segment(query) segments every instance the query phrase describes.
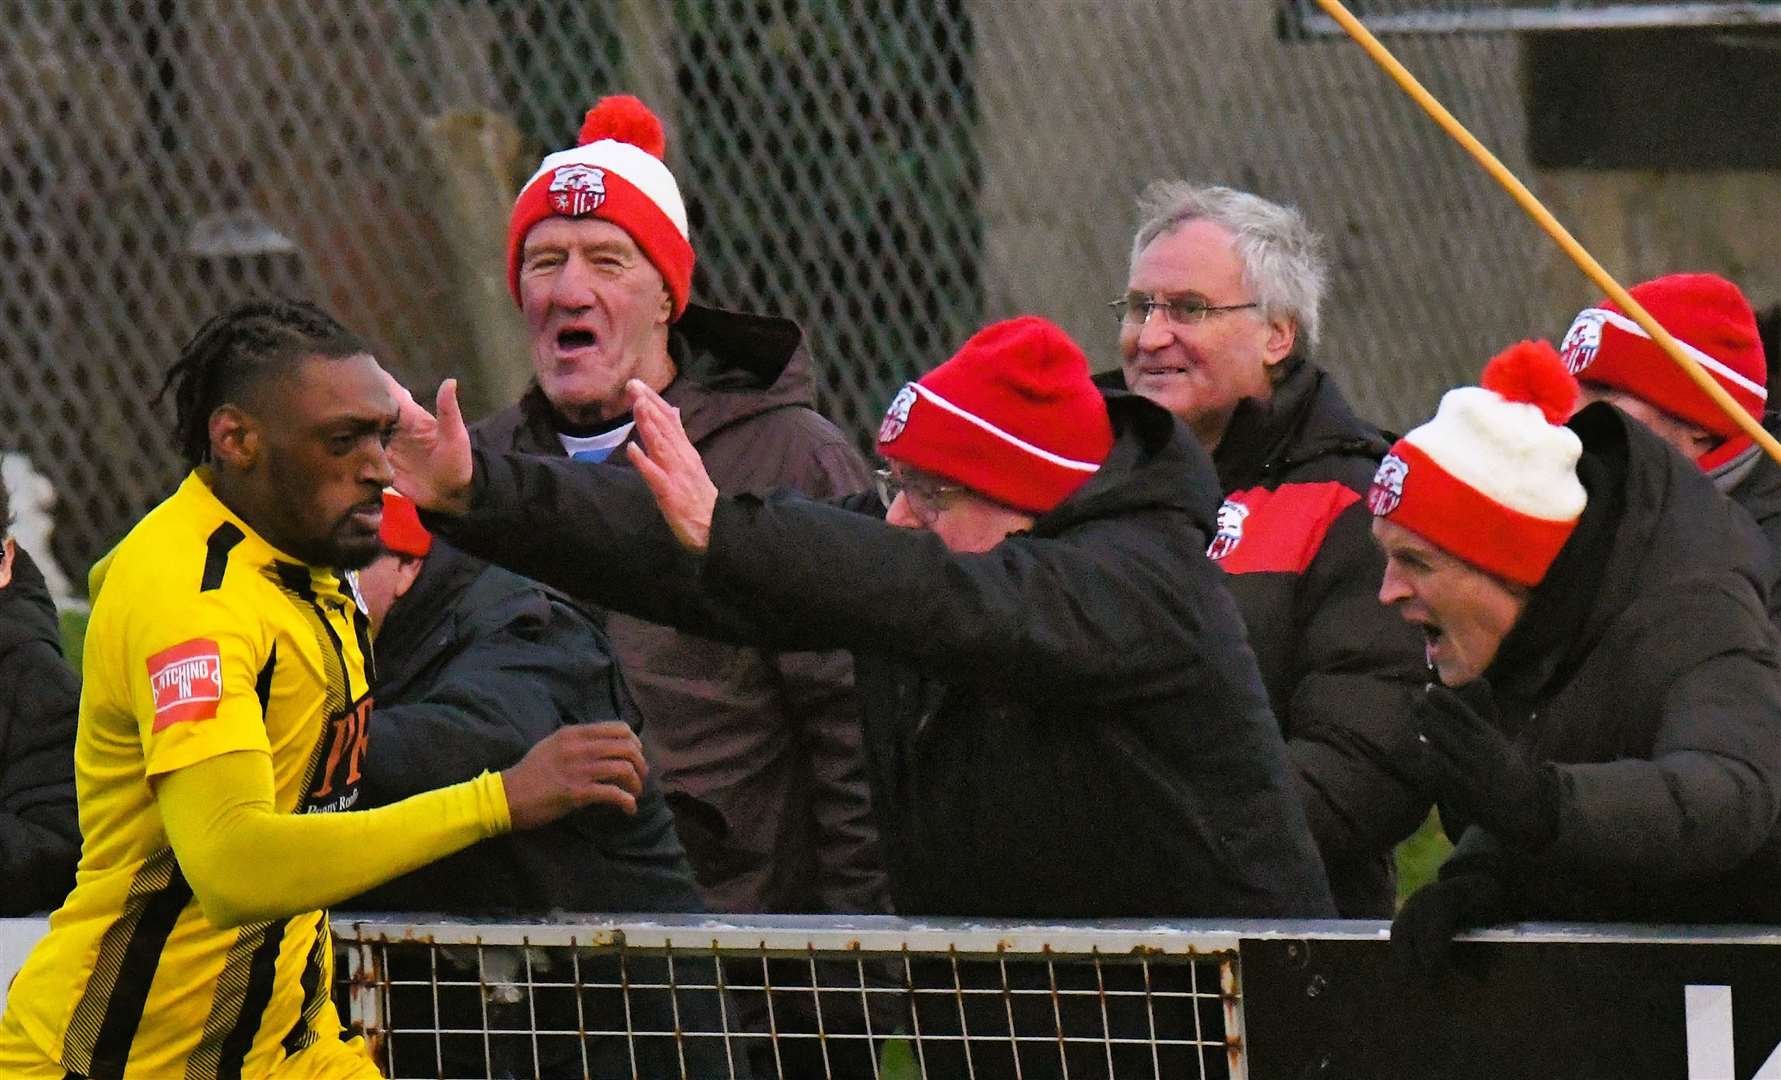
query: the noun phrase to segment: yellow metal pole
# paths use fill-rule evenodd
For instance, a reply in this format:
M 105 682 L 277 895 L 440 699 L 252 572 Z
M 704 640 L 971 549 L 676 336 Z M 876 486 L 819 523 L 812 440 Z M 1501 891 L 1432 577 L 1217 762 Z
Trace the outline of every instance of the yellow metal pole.
M 1488 171 L 1491 175 L 1607 296 L 1652 337 L 1668 357 L 1729 417 L 1776 461 L 1781 463 L 1781 444 L 1741 407 L 1676 341 L 1597 261 L 1498 158 L 1476 139 L 1395 57 L 1339 0 L 1317 0 L 1318 6 L 1344 29 L 1401 88 Z

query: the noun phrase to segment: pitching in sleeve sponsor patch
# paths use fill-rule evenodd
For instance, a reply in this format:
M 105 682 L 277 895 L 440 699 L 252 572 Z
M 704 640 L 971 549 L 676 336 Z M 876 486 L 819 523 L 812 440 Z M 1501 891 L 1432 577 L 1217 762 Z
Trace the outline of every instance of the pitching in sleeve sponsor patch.
M 147 665 L 155 706 L 153 732 L 159 732 L 176 723 L 214 718 L 217 714 L 223 690 L 220 650 L 215 641 L 201 638 L 187 641 L 164 650 L 148 658 Z

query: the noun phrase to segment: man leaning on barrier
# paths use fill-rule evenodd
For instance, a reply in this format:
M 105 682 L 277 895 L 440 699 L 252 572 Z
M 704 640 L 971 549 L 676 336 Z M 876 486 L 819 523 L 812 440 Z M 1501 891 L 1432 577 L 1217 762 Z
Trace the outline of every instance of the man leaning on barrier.
M 440 391 L 438 421 L 410 401 L 394 451 L 399 486 L 437 514 L 429 520 L 466 549 L 590 599 L 711 636 L 797 648 L 843 647 L 853 651 L 863 696 L 868 770 L 899 912 L 1017 917 L 1330 916 L 1334 909 L 1239 617 L 1218 571 L 1204 556 L 1218 494 L 1207 458 L 1163 409 L 1133 394 L 1096 392 L 1082 352 L 1053 324 L 1029 316 L 984 328 L 950 360 L 896 394 L 879 434 L 884 503 L 857 497 L 826 505 L 792 495 L 720 497 L 667 403 L 638 382 L 630 386 L 642 441 L 627 451 L 636 470 L 471 450 L 450 383 Z M 1034 1053 L 1057 1063 L 1056 1039 Z
M 1342 916 L 1387 919 L 1396 906 L 1394 847 L 1417 829 L 1430 809 L 1410 770 L 1416 740 L 1406 714 L 1424 675 L 1417 636 L 1376 599 L 1376 584 L 1383 565 L 1362 496 L 1389 442 L 1377 427 L 1355 416 L 1331 374 L 1307 358 L 1316 341 L 1327 268 L 1321 241 L 1297 211 L 1246 192 L 1162 180 L 1142 195 L 1126 295 L 1118 301 L 1121 369 L 1105 376 L 1171 410 L 1191 431 L 1212 458 L 1224 499 L 1208 555 L 1227 573 L 1288 749 L 1294 778 Z
M 1400 440 L 1378 469 L 1368 500 L 1387 565 L 1379 596 L 1422 630 L 1437 679 L 1416 708 L 1427 778 L 1458 845 L 1436 880 L 1409 898 L 1392 927 L 1394 950 L 1427 971 L 1445 967 L 1453 934 L 1468 927 L 1525 919 L 1674 922 L 1754 922 L 1781 918 L 1781 681 L 1774 633 L 1764 613 L 1768 551 L 1759 531 L 1690 463 L 1620 411 L 1597 403 L 1571 415 L 1578 389 L 1550 344 L 1522 343 L 1491 362 L 1480 386 L 1449 391 L 1434 418 Z
M 383 489 L 392 479 L 384 447 L 399 415 L 385 374 L 358 339 L 313 305 L 267 300 L 232 309 L 201 327 L 170 374 L 179 447 L 193 471 L 96 566 L 74 763 L 84 839 L 76 885 L 11 986 L 0 1022 L 0 1077 L 23 1078 L 219 1077 L 340 1078 L 380 1076 L 359 1038 L 345 1043 L 330 997 L 333 952 L 325 906 L 496 833 L 544 824 L 592 802 L 631 808 L 646 771 L 636 738 L 582 727 L 553 732 L 515 765 L 370 811 L 356 811 L 370 712 L 368 626 L 343 574 L 377 554 Z

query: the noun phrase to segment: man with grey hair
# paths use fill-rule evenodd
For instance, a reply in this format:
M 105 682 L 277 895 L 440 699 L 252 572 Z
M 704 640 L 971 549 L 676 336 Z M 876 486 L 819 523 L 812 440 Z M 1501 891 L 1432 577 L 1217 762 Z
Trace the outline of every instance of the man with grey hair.
M 1393 848 L 1422 823 L 1430 805 L 1411 769 L 1417 744 L 1409 720 L 1414 693 L 1428 680 L 1421 639 L 1376 600 L 1384 562 L 1370 535 L 1364 495 L 1388 442 L 1374 425 L 1356 418 L 1331 376 L 1305 358 L 1317 338 L 1328 269 L 1321 239 L 1296 210 L 1243 191 L 1160 180 L 1143 192 L 1126 295 L 1112 304 L 1119 317 L 1123 383 L 1170 410 L 1212 455 L 1224 497 L 1208 555 L 1222 567 L 1242 610 L 1275 714 L 1287 739 L 1298 787 L 1327 868 L 1338 909 L 1346 917 L 1390 917 L 1395 901 Z

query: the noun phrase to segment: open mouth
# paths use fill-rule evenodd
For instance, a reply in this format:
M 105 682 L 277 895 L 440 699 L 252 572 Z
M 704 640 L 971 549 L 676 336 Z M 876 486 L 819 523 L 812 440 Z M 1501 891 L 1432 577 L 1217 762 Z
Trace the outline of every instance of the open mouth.
M 1430 667 L 1435 666 L 1435 655 L 1444 637 L 1444 633 L 1439 627 L 1432 624 L 1421 624 L 1421 629 L 1425 638 L 1425 659 Z
M 571 351 L 593 347 L 597 342 L 596 335 L 590 330 L 575 328 L 561 330 L 557 336 L 557 346 L 564 351 Z

